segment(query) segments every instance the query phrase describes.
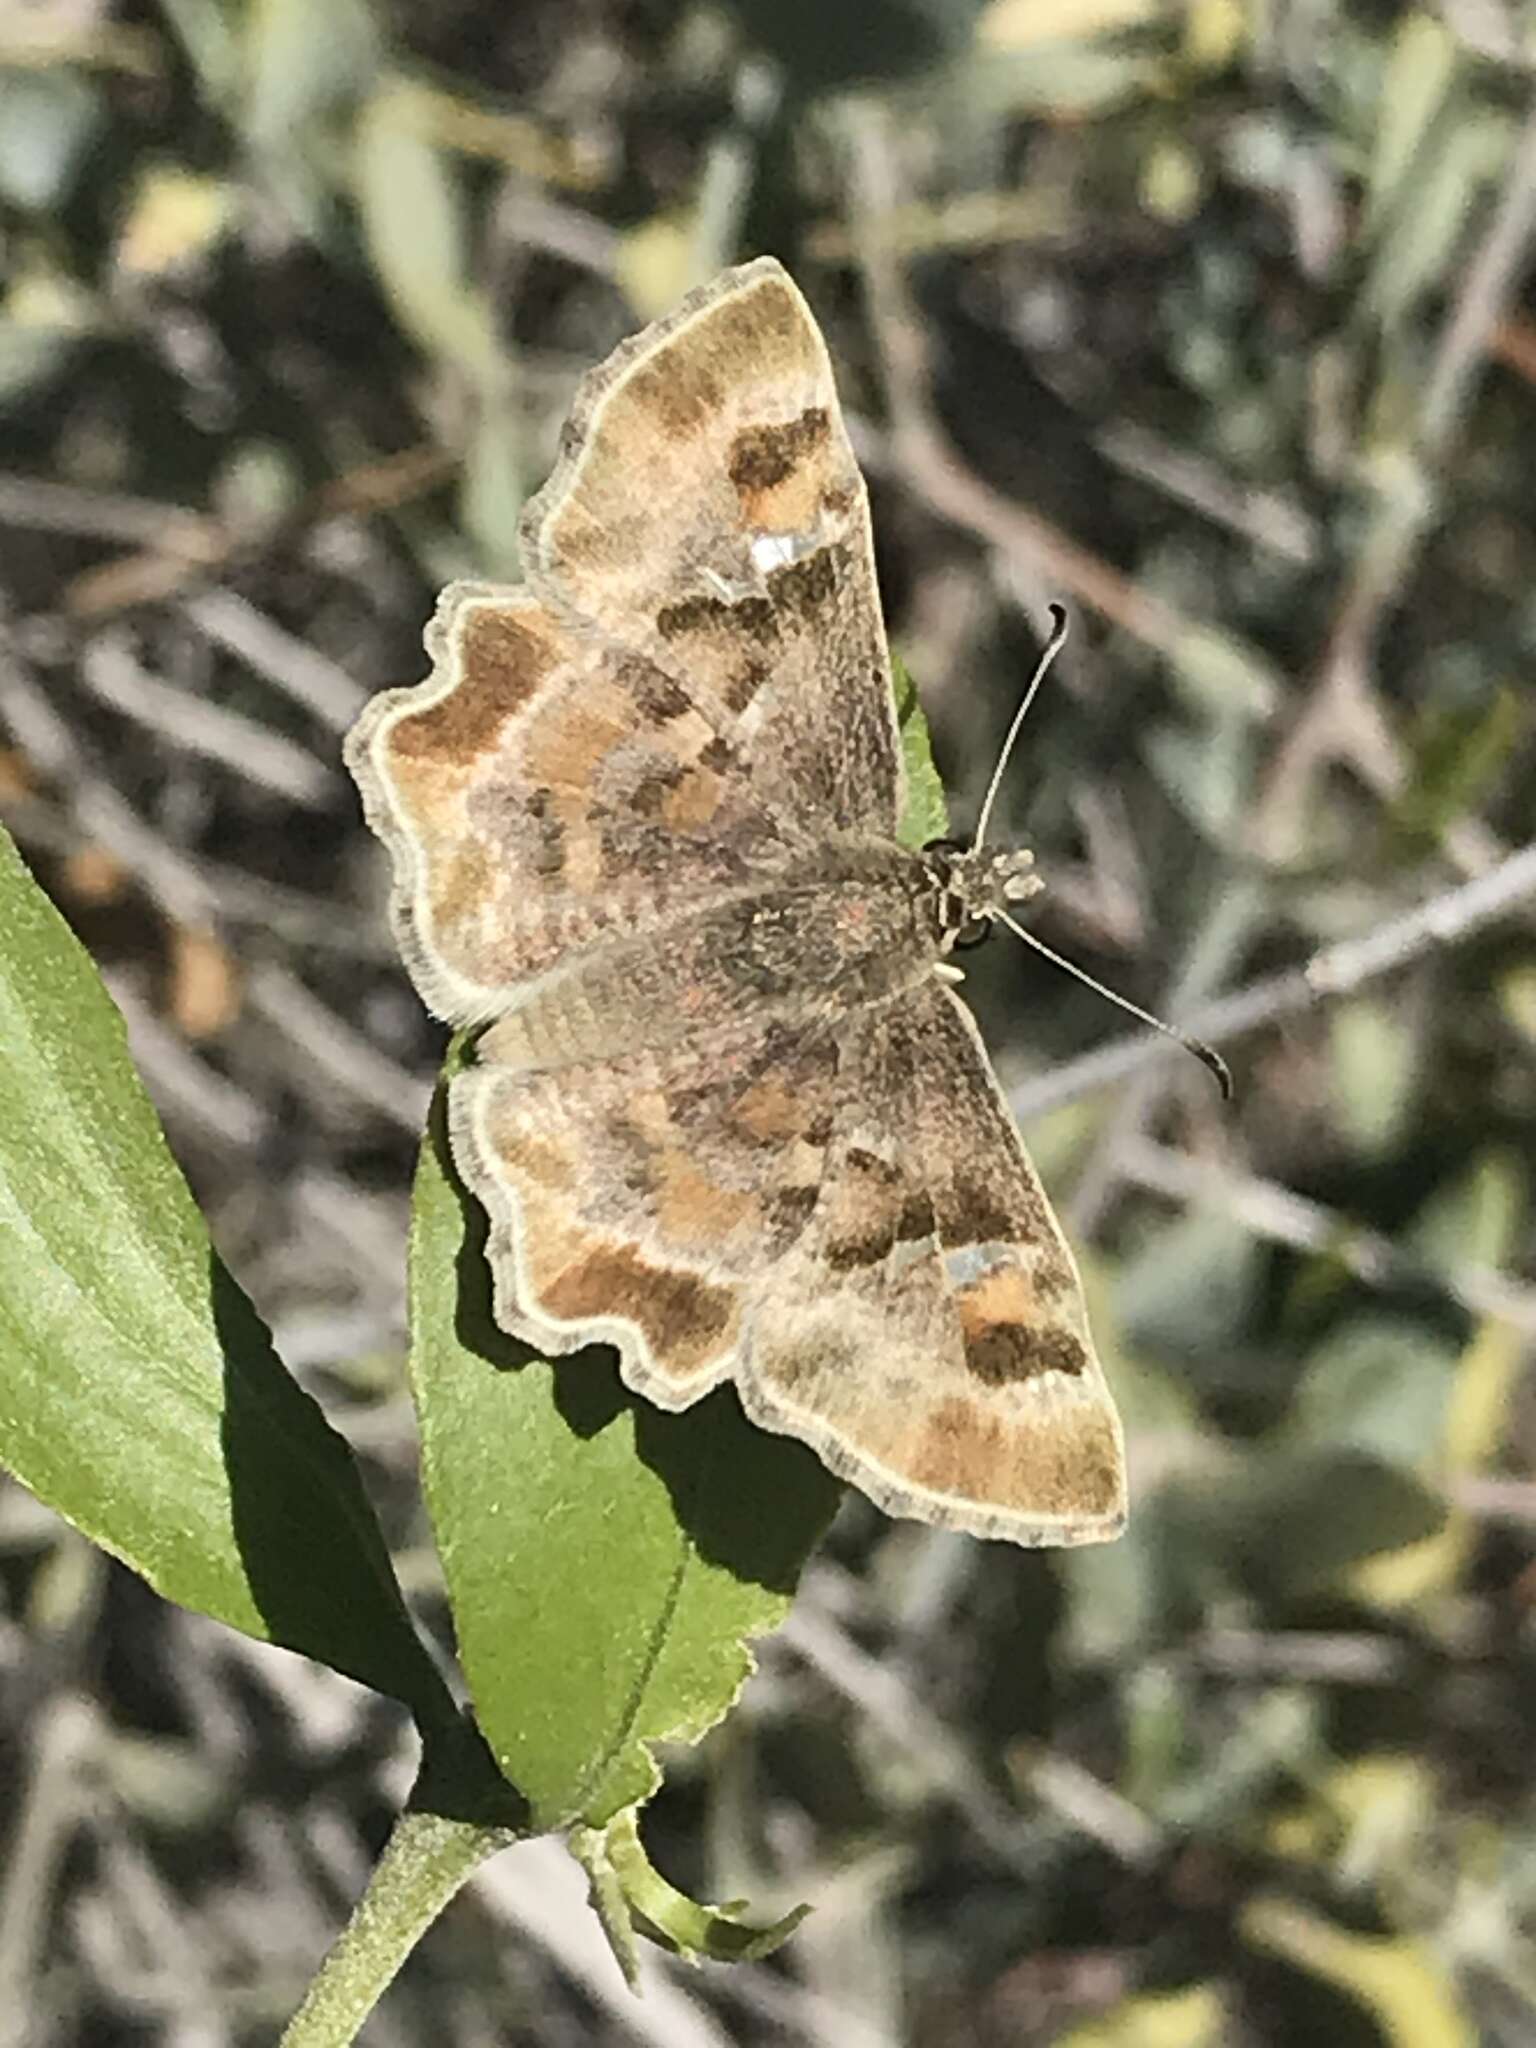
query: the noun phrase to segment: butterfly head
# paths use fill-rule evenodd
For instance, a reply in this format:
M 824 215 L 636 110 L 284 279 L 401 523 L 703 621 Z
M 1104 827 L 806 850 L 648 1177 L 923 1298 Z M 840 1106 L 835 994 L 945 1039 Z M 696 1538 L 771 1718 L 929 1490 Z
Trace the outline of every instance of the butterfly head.
M 923 852 L 933 884 L 940 949 L 944 953 L 979 943 L 995 920 L 1042 891 L 1044 884 L 1034 870 L 1034 855 L 1028 848 L 1003 851 L 980 847 L 968 847 L 953 841 L 933 841 Z

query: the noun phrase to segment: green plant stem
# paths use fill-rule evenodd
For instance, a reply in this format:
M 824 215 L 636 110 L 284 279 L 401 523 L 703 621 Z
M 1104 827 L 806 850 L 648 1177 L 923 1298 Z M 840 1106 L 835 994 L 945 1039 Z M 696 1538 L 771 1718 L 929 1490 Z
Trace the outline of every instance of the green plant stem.
M 514 1829 L 418 1811 L 403 1813 L 346 1928 L 330 1951 L 281 2040 L 280 2048 L 341 2048 L 350 2043 L 420 1937 L 481 1863 L 520 1837 Z

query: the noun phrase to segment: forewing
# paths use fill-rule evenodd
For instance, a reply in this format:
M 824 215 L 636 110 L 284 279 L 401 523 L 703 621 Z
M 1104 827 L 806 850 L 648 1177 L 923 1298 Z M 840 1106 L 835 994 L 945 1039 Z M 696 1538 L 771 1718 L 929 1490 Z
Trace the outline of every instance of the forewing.
M 870 828 L 893 833 L 900 815 L 900 760 L 864 484 L 844 427 L 825 343 L 803 298 L 780 264 L 763 258 L 724 274 L 618 350 L 585 380 L 573 408 L 556 470 L 524 515 L 523 550 L 529 581 L 556 606 L 675 677 L 724 735 L 751 757 L 755 776 L 785 816 L 810 830 Z
M 636 936 L 707 893 L 773 870 L 790 856 L 787 837 L 753 785 L 749 766 L 673 681 L 639 656 L 582 636 L 530 593 L 459 582 L 446 589 L 426 638 L 433 671 L 423 683 L 374 697 L 347 740 L 347 761 L 362 790 L 368 818 L 390 851 L 394 869 L 393 917 L 402 953 L 425 1000 L 439 1014 L 464 1023 L 504 1008 L 512 990 L 610 931 Z
M 526 514 L 528 586 L 450 585 L 426 637 L 433 668 L 424 683 L 375 697 L 349 737 L 346 757 L 395 866 L 394 925 L 418 989 L 438 1013 L 464 1023 L 497 1013 L 516 989 L 609 932 L 663 929 L 675 909 L 749 878 L 761 883 L 841 826 L 894 832 L 900 809 L 899 751 L 863 487 L 841 420 L 824 345 L 800 294 L 775 262 L 733 270 L 621 348 L 581 388 L 556 472 Z

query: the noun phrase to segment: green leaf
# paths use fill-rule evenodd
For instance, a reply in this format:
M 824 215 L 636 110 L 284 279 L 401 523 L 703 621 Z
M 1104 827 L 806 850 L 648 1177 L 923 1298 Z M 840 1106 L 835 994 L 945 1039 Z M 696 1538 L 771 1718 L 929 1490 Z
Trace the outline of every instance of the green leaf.
M 1365 1312 L 1351 1320 L 1313 1351 L 1296 1397 L 1297 1432 L 1312 1445 L 1356 1449 L 1410 1474 L 1418 1471 L 1443 1441 L 1447 1414 L 1454 1390 L 1457 1361 L 1456 1349 L 1432 1330 L 1400 1316 Z
M 247 141 L 264 150 L 290 149 L 323 117 L 351 104 L 365 90 L 379 63 L 380 41 L 378 22 L 368 0 L 331 0 L 320 10 L 302 0 L 256 0 L 245 13 L 243 57 L 247 92 L 242 124 Z
M 899 834 L 904 844 L 918 848 L 947 834 L 949 827 L 945 792 L 932 756 L 930 735 L 914 683 L 903 663 L 893 653 L 891 658 L 905 775 L 905 807 Z
M 426 1720 L 451 1711 L 441 1680 L 409 1620 L 349 1449 L 287 1372 L 254 1310 L 213 1253 L 205 1228 L 127 1055 L 123 1024 L 87 957 L 0 830 L 0 1459 L 51 1508 L 140 1573 L 160 1594 L 253 1635 L 308 1654 L 411 1705 Z
M 752 1668 L 746 1638 L 774 1628 L 787 1610 L 802 1561 L 828 1522 L 839 1488 L 809 1450 L 750 1425 L 728 1387 L 681 1415 L 667 1415 L 624 1389 L 609 1351 L 597 1348 L 548 1364 L 500 1332 L 492 1323 L 483 1211 L 459 1185 L 447 1153 L 440 1088 L 417 1173 L 411 1258 L 412 1379 L 421 1425 L 424 1476 L 466 1673 L 485 1737 L 541 1830 L 580 1821 L 598 1828 L 654 1791 L 660 1776 L 650 1746 L 662 1740 L 695 1740 L 726 1713 Z M 464 1063 L 462 1041 L 449 1057 L 448 1076 Z
M 1389 864 L 1430 851 L 1453 822 L 1482 805 L 1516 756 L 1530 721 L 1523 699 L 1511 688 L 1503 685 L 1472 705 L 1431 702 L 1416 716 L 1406 742 L 1412 759 L 1409 780 L 1390 808 Z
M 1212 1555 L 1232 1560 L 1248 1584 L 1274 1599 L 1326 1587 L 1363 1560 L 1437 1534 L 1445 1522 L 1444 1500 L 1412 1475 L 1350 1446 L 1280 1449 L 1246 1460 L 1240 1474 L 1209 1487 L 1203 1505 Z
M 1367 182 L 1367 224 L 1373 227 L 1400 198 L 1406 181 L 1412 179 L 1430 147 L 1436 126 L 1445 119 L 1457 85 L 1462 53 L 1452 32 L 1425 10 L 1409 10 L 1398 25 L 1376 105 L 1378 118 Z
M 1327 1021 L 1333 1058 L 1332 1095 L 1339 1133 L 1364 1157 L 1381 1157 L 1399 1142 L 1418 1102 L 1421 1075 L 1419 1022 L 1399 1000 L 1364 992 L 1334 1006 Z
M 456 365 L 481 391 L 500 392 L 507 370 L 487 298 L 473 281 L 469 258 L 467 210 L 460 184 L 448 156 L 431 138 L 428 114 L 419 95 L 403 80 L 386 77 L 360 112 L 355 135 L 353 181 L 369 257 L 401 328 L 421 349 Z

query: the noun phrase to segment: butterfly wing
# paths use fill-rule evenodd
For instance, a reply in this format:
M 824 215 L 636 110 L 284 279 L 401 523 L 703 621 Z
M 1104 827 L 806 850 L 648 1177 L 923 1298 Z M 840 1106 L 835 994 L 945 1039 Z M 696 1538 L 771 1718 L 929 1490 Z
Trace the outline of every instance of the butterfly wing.
M 707 893 L 782 871 L 796 853 L 841 828 L 894 832 L 900 808 L 900 759 L 862 482 L 844 431 L 824 345 L 804 301 L 778 265 L 766 259 L 728 273 L 616 352 L 581 388 L 555 475 L 528 508 L 523 536 L 528 586 L 450 585 L 426 637 L 433 670 L 424 683 L 375 697 L 349 738 L 346 757 L 394 863 L 394 926 L 418 989 L 438 1013 L 463 1023 L 496 1014 L 517 987 L 610 931 L 643 932 Z
M 514 991 L 567 955 L 615 933 L 638 934 L 706 894 L 772 871 L 790 857 L 792 841 L 753 787 L 749 765 L 670 679 L 639 658 L 581 638 L 530 592 L 459 583 L 445 591 L 426 641 L 435 665 L 425 683 L 375 696 L 348 737 L 346 755 L 372 825 L 390 851 L 394 872 L 392 920 L 411 975 L 430 1008 L 457 1022 L 480 1021 L 506 1007 Z
M 739 1378 L 744 1404 L 758 1422 L 801 1438 L 888 1511 L 1026 1544 L 1063 1544 L 1110 1539 L 1124 1527 L 1125 1485 L 1121 1426 L 1093 1345 L 1075 1262 L 1023 1145 L 969 1012 L 946 988 L 934 984 L 856 1019 L 843 1063 L 847 1102 L 820 1201 L 805 1231 L 762 1292 Z
M 673 676 L 722 733 L 749 755 L 758 784 L 812 835 L 863 828 L 894 834 L 900 815 L 900 762 L 865 487 L 844 426 L 825 343 L 800 292 L 776 260 L 765 258 L 726 272 L 617 351 L 585 380 L 575 402 L 556 470 L 524 514 L 522 545 L 529 580 L 554 607 Z
M 682 1408 L 731 1375 L 750 1414 L 766 1427 L 798 1437 L 890 1511 L 1021 1543 L 1067 1543 L 1112 1537 L 1124 1521 L 1124 1480 L 1119 1425 L 1090 1340 L 1077 1271 L 995 1083 L 969 1014 L 938 985 L 849 1014 L 834 1028 L 739 1034 L 730 1041 L 551 1074 L 517 1073 L 492 1061 L 456 1079 L 450 1105 L 456 1158 L 489 1211 L 498 1321 L 547 1353 L 598 1340 L 616 1344 L 627 1383 L 663 1407 Z

